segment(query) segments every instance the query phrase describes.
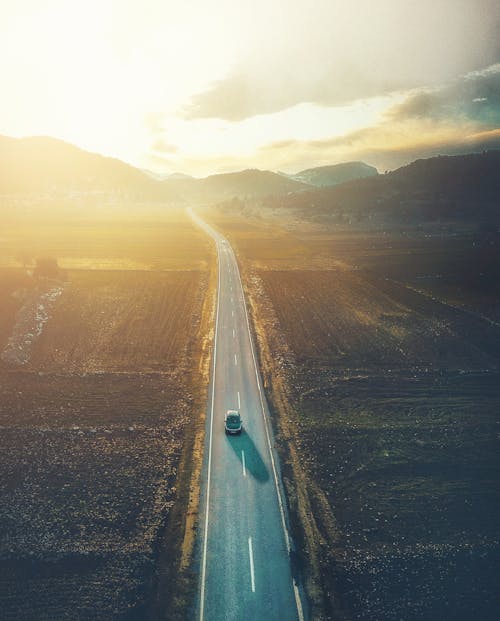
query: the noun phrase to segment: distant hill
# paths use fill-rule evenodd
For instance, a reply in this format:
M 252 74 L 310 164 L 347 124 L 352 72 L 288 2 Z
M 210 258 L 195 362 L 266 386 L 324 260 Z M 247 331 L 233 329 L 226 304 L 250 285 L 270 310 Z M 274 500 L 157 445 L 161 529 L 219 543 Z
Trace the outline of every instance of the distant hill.
M 309 186 L 296 180 L 290 179 L 274 172 L 255 169 L 250 169 L 238 172 L 213 175 L 197 181 L 197 191 L 200 196 L 219 200 L 223 200 L 235 196 L 247 198 L 274 195 L 281 195 L 306 190 Z
M 0 136 L 0 194 L 88 195 L 111 194 L 129 201 L 152 200 L 169 204 L 197 201 L 205 203 L 225 202 L 235 197 L 278 208 L 289 207 L 308 217 L 348 221 L 420 222 L 428 220 L 467 219 L 499 222 L 500 172 L 500 151 L 491 151 L 475 154 L 437 157 L 421 160 L 384 175 L 377 175 L 375 169 L 360 162 L 308 169 L 298 174 L 302 180 L 263 170 L 254 169 L 231 173 L 212 175 L 202 179 L 177 174 L 162 180 L 118 160 L 91 153 L 59 140 L 43 137 L 17 139 Z M 366 175 L 362 178 L 339 182 L 352 174 Z M 331 185 L 336 178 L 338 185 Z
M 417 223 L 427 221 L 449 221 L 468 220 L 500 223 L 500 149 L 481 153 L 453 156 L 442 156 L 418 160 L 406 166 L 386 174 L 352 181 L 328 188 L 320 188 L 299 194 L 268 201 L 268 206 L 292 208 L 305 216 L 335 218 L 341 221 L 364 221 L 368 220 L 401 223 Z
M 334 186 L 352 180 L 368 177 L 377 176 L 378 172 L 376 168 L 363 162 L 347 162 L 334 165 L 330 165 L 306 169 L 290 176 L 292 179 L 318 187 Z
M 194 200 L 206 202 L 215 202 L 234 197 L 252 198 L 299 191 L 309 186 L 269 171 L 249 170 L 233 173 L 212 175 L 203 179 L 198 179 L 182 174 L 174 174 L 163 177 L 138 169 L 119 160 L 88 152 L 60 140 L 46 137 L 14 138 L 0 136 L 0 194 L 112 194 L 131 200 L 146 199 L 173 202 L 184 202 Z
M 158 183 L 139 170 L 119 160 L 91 153 L 59 140 L 47 137 L 34 137 L 18 139 L 0 136 L 0 193 L 13 193 L 113 193 L 135 197 L 156 197 L 163 193 Z
M 437 198 L 445 196 L 456 200 L 465 201 L 480 200 L 478 201 L 491 200 L 498 201 L 500 188 L 500 149 L 473 154 L 449 156 L 440 156 L 427 159 L 419 159 L 382 177 L 383 184 L 403 194 L 414 194 L 423 193 L 424 195 L 435 194 Z

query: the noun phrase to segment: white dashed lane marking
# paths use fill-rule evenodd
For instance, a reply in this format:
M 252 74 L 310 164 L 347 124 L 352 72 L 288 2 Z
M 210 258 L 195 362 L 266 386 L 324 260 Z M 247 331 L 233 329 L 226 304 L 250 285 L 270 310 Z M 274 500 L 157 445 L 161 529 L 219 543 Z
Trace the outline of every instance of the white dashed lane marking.
M 255 582 L 254 567 L 253 552 L 252 543 L 252 539 L 250 536 L 248 539 L 249 556 L 250 564 L 251 586 L 252 592 L 256 593 L 255 592 Z

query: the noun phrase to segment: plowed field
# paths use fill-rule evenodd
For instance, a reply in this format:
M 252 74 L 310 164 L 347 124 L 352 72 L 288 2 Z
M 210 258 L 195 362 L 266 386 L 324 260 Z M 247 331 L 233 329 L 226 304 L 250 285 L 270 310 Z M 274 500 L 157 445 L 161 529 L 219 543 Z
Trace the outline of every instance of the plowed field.
M 196 315 L 200 308 L 200 272 L 75 271 L 70 273 L 70 285 L 53 316 L 34 348 L 32 359 L 33 365 L 44 370 L 86 372 L 149 370 L 173 371 L 185 362 L 187 342 L 186 336 L 199 319 Z
M 415 367 L 419 369 L 449 368 L 484 369 L 498 361 L 500 329 L 493 325 L 405 288 L 352 270 L 306 271 L 286 271 L 260 271 L 259 275 L 272 302 L 280 324 L 286 332 L 286 338 L 300 363 L 326 364 L 330 368 L 373 368 L 382 367 L 396 370 L 402 367 Z
M 304 578 L 309 591 L 313 619 L 385 621 L 406 619 L 495 620 L 498 613 L 498 591 L 495 581 L 500 554 L 500 497 L 497 483 L 500 472 L 498 429 L 500 405 L 500 327 L 496 322 L 500 301 L 496 281 L 490 277 L 498 271 L 495 248 L 499 240 L 486 236 L 456 238 L 374 234 L 318 232 L 296 224 L 292 232 L 251 221 L 247 230 L 243 220 L 219 215 L 213 219 L 229 234 L 237 249 L 245 274 L 267 391 L 273 409 L 294 533 L 302 552 Z
M 140 206 L 133 209 L 127 218 L 121 211 L 115 219 L 103 208 L 101 216 L 87 215 L 81 205 L 73 205 L 70 201 L 56 217 L 46 213 L 43 205 L 33 206 L 25 212 L 19 205 L 14 212 L 0 213 L 1 235 L 0 266 L 16 267 L 24 263 L 29 267 L 37 257 L 51 256 L 57 258 L 62 269 L 116 269 L 127 270 L 150 269 L 206 269 L 208 265 L 209 242 L 201 231 L 197 230 L 183 211 L 164 209 L 152 215 L 146 211 L 142 216 Z
M 27 363 L 0 361 L 0 452 L 0 616 L 8 621 L 73 619 L 92 620 L 145 619 L 158 597 L 165 598 L 165 584 L 159 594 L 157 574 L 176 575 L 184 532 L 179 514 L 186 510 L 194 439 L 202 423 L 206 379 L 201 362 L 210 309 L 208 290 L 209 272 L 194 268 L 208 265 L 212 258 L 192 225 L 185 218 L 178 223 L 176 243 L 175 218 L 166 226 L 117 225 L 105 243 L 109 228 L 93 223 L 84 234 L 75 226 L 42 228 L 37 249 L 59 259 L 66 254 L 95 269 L 65 269 L 62 293 L 46 311 L 48 316 L 38 336 L 25 321 L 37 314 L 26 312 L 50 283 L 29 276 L 30 267 L 4 267 L 0 273 L 0 351 L 14 330 L 24 330 L 31 341 Z M 33 234 L 20 228 L 15 235 L 7 230 L 13 245 Z M 168 266 L 174 270 L 131 269 L 133 263 Z M 104 257 L 115 269 L 102 270 Z M 192 259 L 183 260 L 194 247 Z

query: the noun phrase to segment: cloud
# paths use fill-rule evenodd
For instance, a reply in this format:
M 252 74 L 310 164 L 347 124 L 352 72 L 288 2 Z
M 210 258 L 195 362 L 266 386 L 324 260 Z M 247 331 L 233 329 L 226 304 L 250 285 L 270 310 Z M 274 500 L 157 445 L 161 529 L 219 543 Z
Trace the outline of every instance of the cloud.
M 342 136 L 318 140 L 293 140 L 281 141 L 265 145 L 259 151 L 264 158 L 288 157 L 305 156 L 315 161 L 320 160 L 325 163 L 335 163 L 339 161 L 345 161 L 345 154 L 349 152 L 357 153 L 370 147 L 382 144 L 388 145 L 394 141 L 394 136 L 390 129 L 383 126 L 369 127 L 354 131 Z
M 231 121 L 240 121 L 258 114 L 273 111 L 273 104 L 268 100 L 267 104 L 257 103 L 260 97 L 256 96 L 256 86 L 251 84 L 250 80 L 242 73 L 234 73 L 225 79 L 215 82 L 210 89 L 193 97 L 191 102 L 184 109 L 184 116 L 189 119 L 218 118 Z
M 496 129 L 492 130 L 472 134 L 466 138 L 467 141 L 472 142 L 477 144 L 481 143 L 485 145 L 489 145 L 488 148 L 496 148 L 500 147 L 500 129 Z
M 428 157 L 440 154 L 454 154 L 496 148 L 500 148 L 500 63 L 483 70 L 472 72 L 439 88 L 412 90 L 402 102 L 389 108 L 379 123 L 339 136 L 310 141 L 292 140 L 278 141 L 261 147 L 260 153 L 263 160 L 274 162 L 278 168 L 290 171 L 297 170 L 307 165 L 319 165 L 352 160 L 363 160 L 381 169 L 398 167 L 420 157 Z
M 376 2 L 372 0 L 357 0 L 357 10 L 353 9 L 352 3 L 342 0 L 318 0 L 313 11 L 298 0 L 288 2 L 286 16 L 277 12 L 253 31 L 251 15 L 247 29 L 252 35 L 251 52 L 237 56 L 220 79 L 212 81 L 205 90 L 194 94 L 181 112 L 186 119 L 216 118 L 234 122 L 261 115 L 277 112 L 301 103 L 313 103 L 323 106 L 340 106 L 354 101 L 424 86 L 437 87 L 459 75 L 471 72 L 500 60 L 500 39 L 497 35 L 500 24 L 500 12 L 497 0 L 466 0 L 421 0 L 417 3 L 404 3 L 399 0 Z
M 418 143 L 389 142 L 391 137 L 381 132 L 378 137 L 381 140 L 376 141 L 376 131 L 367 132 L 365 137 L 359 135 L 346 137 L 344 141 L 337 139 L 330 141 L 295 142 L 269 145 L 262 149 L 260 162 L 265 157 L 267 162 L 273 162 L 271 168 L 292 173 L 314 165 L 318 166 L 353 161 L 362 161 L 374 166 L 380 171 L 400 167 L 417 159 L 443 155 L 466 153 L 500 148 L 500 130 L 495 130 L 462 136 L 458 133 L 453 136 L 437 138 L 426 134 Z
M 409 95 L 406 100 L 392 109 L 389 114 L 390 120 L 399 121 L 413 119 L 443 119 L 466 118 L 486 126 L 495 126 L 500 125 L 500 64 L 495 64 L 481 71 L 472 72 L 450 83 L 439 88 L 427 89 L 421 89 Z
M 407 88 L 412 85 L 397 79 L 378 80 L 353 67 L 349 69 L 331 64 L 329 68 L 324 66 L 319 76 L 316 71 L 311 71 L 309 76 L 291 73 L 287 70 L 278 68 L 274 71 L 267 70 L 257 75 L 243 69 L 235 70 L 226 78 L 216 82 L 207 90 L 194 96 L 181 112 L 186 119 L 206 119 L 215 118 L 235 122 L 262 115 L 275 113 L 305 102 L 318 104 L 322 106 L 338 106 L 364 98 L 386 94 L 399 89 Z
M 179 146 L 175 145 L 168 142 L 162 138 L 158 138 L 152 145 L 151 150 L 159 154 L 171 154 L 179 152 Z
M 177 153 L 170 143 L 156 142 L 154 148 L 157 154 L 171 154 L 177 161 L 176 168 L 196 174 L 208 174 L 214 170 L 228 171 L 252 167 L 292 172 L 309 167 L 362 159 L 380 169 L 394 168 L 421 157 L 481 150 L 500 147 L 500 63 L 468 73 L 438 86 L 414 89 L 384 98 L 375 98 L 344 107 L 321 107 L 306 104 L 277 113 L 253 117 L 237 123 L 211 119 L 168 121 L 169 135 L 163 136 L 181 146 Z M 236 80 L 225 94 L 243 98 L 241 109 L 249 110 L 244 96 L 249 92 Z
M 195 156 L 183 155 L 181 151 L 171 159 L 151 153 L 148 165 L 151 169 L 161 171 L 184 171 L 196 176 L 205 176 L 209 174 L 236 171 L 248 168 L 278 170 L 294 173 L 309 167 L 352 161 L 363 161 L 376 167 L 381 171 L 396 168 L 418 159 L 445 154 L 456 154 L 493 149 L 500 149 L 500 129 L 476 131 L 474 127 L 467 125 L 442 127 L 437 122 L 419 121 L 404 125 L 384 124 L 349 133 L 344 136 L 330 139 L 306 141 L 296 140 L 285 140 L 265 145 L 251 155 L 211 156 Z M 419 137 L 408 139 L 406 132 L 410 132 L 410 125 Z

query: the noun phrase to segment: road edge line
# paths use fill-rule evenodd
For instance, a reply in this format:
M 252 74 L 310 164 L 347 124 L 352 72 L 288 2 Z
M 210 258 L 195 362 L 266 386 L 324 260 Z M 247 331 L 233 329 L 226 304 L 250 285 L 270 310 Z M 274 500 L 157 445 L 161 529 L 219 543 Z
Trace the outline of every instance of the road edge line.
M 217 274 L 217 299 L 216 316 L 214 340 L 214 350 L 212 364 L 211 391 L 211 404 L 209 434 L 209 447 L 207 469 L 207 488 L 206 497 L 203 550 L 202 555 L 201 585 L 200 588 L 200 606 L 199 621 L 204 621 L 205 588 L 208 535 L 209 507 L 211 473 L 212 447 L 214 408 L 215 381 L 217 350 L 217 340 L 219 321 L 220 291 L 220 275 L 221 265 L 219 243 L 212 237 L 215 243 L 217 254 L 218 271 Z
M 200 597 L 200 616 L 199 621 L 203 621 L 205 584 L 206 558 L 208 523 L 208 506 L 210 486 L 210 475 L 214 403 L 216 350 L 218 327 L 220 295 L 220 250 L 216 236 L 222 237 L 227 243 L 235 262 L 238 279 L 243 299 L 247 329 L 261 406 L 261 412 L 263 419 L 267 442 L 273 473 L 273 477 L 278 500 L 281 520 L 287 551 L 290 557 L 291 547 L 290 538 L 286 524 L 284 505 L 280 488 L 270 437 L 269 428 L 270 422 L 266 414 L 264 395 L 256 359 L 254 344 L 251 333 L 246 299 L 238 263 L 233 249 L 228 240 L 200 218 L 189 207 L 188 210 L 200 227 L 206 231 L 215 242 L 217 251 L 218 267 L 217 303 L 215 341 L 213 365 L 212 386 L 209 456 L 208 466 L 205 527 L 202 563 L 202 575 Z M 298 586 L 296 581 L 292 574 L 292 584 L 299 621 L 305 621 L 302 603 Z M 208 233 L 208 229 L 212 230 L 216 235 Z M 234 310 L 231 315 L 234 316 Z
M 290 536 L 286 524 L 284 505 L 278 479 L 277 471 L 271 444 L 269 431 L 268 427 L 269 423 L 265 408 L 263 390 L 261 384 L 261 379 L 258 370 L 250 326 L 245 294 L 241 278 L 240 270 L 232 246 L 230 245 L 231 250 L 237 266 L 238 277 L 243 298 L 247 328 L 254 366 L 254 368 L 261 404 L 261 411 L 264 421 L 264 425 L 266 432 L 266 436 L 273 472 L 275 487 L 277 494 L 283 530 L 288 553 L 290 554 L 291 550 Z M 302 603 L 299 590 L 295 580 L 292 575 L 292 583 L 299 621 L 304 621 L 304 616 Z

